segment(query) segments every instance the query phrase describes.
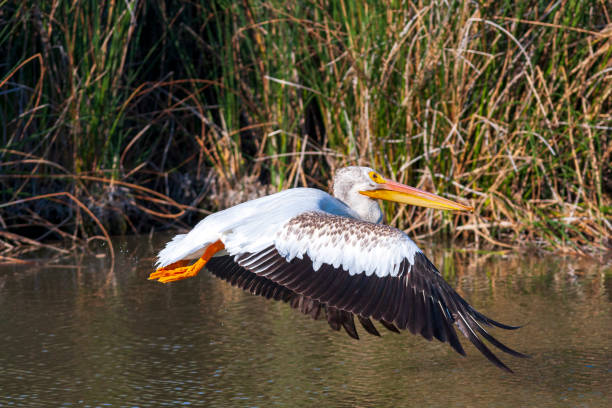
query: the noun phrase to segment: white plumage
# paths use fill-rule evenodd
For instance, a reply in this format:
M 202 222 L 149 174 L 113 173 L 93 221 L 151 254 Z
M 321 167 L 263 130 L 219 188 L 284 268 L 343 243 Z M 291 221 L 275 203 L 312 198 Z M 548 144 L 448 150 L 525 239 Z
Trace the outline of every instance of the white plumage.
M 491 325 L 507 329 L 517 328 L 499 323 L 477 312 L 446 283 L 437 270 L 408 236 L 398 229 L 380 224 L 382 212 L 376 198 L 441 209 L 472 210 L 466 206 L 386 179 L 368 167 L 348 167 L 338 171 L 334 180 L 334 196 L 316 189 L 295 188 L 243 203 L 210 215 L 198 223 L 189 233 L 175 236 L 159 254 L 156 271 L 149 277 L 165 283 L 195 276 L 204 266 L 216 276 L 254 294 L 287 302 L 315 319 L 324 313 L 331 327 L 338 330 L 343 326 L 350 336 L 358 338 L 354 322 L 356 316 L 366 332 L 379 335 L 371 320 L 377 320 L 392 332 L 407 329 L 430 340 L 434 337 L 447 342 L 460 354 L 465 354 L 453 327 L 457 327 L 491 362 L 504 369 L 510 371 L 483 343 L 479 335 L 504 352 L 520 357 L 525 356 L 505 346 L 490 335 L 483 327 Z
M 364 272 L 368 276 L 374 273 L 380 277 L 388 275 L 396 276 L 401 262 L 406 258 L 412 265 L 415 252 L 420 251 L 414 242 L 403 232 L 390 227 L 357 221 L 358 215 L 342 202 L 321 190 L 306 188 L 295 188 L 243 203 L 210 215 L 202 220 L 187 234 L 178 235 L 159 253 L 157 267 L 163 267 L 183 259 L 198 259 L 207 246 L 218 240 L 223 243 L 228 254 L 255 253 L 273 245 L 288 262 L 296 257 L 301 260 L 306 253 L 313 261 L 313 268 L 316 272 L 324 263 L 343 268 L 352 275 Z M 297 216 L 308 213 L 338 216 L 339 225 L 322 222 L 307 231 L 304 225 L 299 228 L 290 226 L 289 222 Z M 335 218 L 326 218 L 321 221 L 329 221 Z M 355 233 L 360 229 L 360 237 Z
M 330 195 L 320 190 L 308 188 L 295 188 L 246 202 L 210 215 L 203 219 L 187 234 L 176 235 L 158 255 L 157 266 L 163 267 L 182 259 L 195 259 L 201 256 L 206 246 L 218 240 L 222 241 L 227 251 L 233 255 L 244 252 L 257 252 L 270 245 L 283 227 L 290 219 L 307 212 L 325 212 L 351 218 L 357 218 L 356 213 L 343 203 Z
M 357 220 L 323 212 L 313 212 L 303 214 L 284 225 L 273 237 L 269 245 L 273 245 L 288 262 L 295 258 L 302 259 L 306 254 L 312 260 L 313 270 L 318 271 L 323 264 L 328 264 L 336 268 L 340 267 L 351 275 L 363 273 L 367 276 L 374 274 L 379 277 L 398 275 L 400 264 L 406 262 L 413 266 L 415 253 L 421 252 L 414 242 L 403 232 L 391 227 Z

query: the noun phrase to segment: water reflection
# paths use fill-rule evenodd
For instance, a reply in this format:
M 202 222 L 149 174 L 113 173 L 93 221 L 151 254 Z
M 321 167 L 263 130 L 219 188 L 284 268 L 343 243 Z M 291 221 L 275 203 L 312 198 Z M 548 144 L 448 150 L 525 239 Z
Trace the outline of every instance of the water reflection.
M 495 332 L 510 346 L 533 356 L 529 361 L 502 356 L 517 374 L 509 375 L 493 366 L 465 341 L 468 358 L 457 356 L 448 346 L 406 334 L 384 334 L 382 339 L 363 334 L 360 342 L 330 330 L 325 322 L 314 322 L 284 305 L 254 297 L 204 274 L 195 279 L 164 285 L 146 280 L 157 244 L 140 238 L 120 243 L 120 255 L 113 274 L 103 258 L 78 260 L 64 266 L 2 266 L 0 274 L 0 405 L 55 406 L 70 404 L 93 406 L 108 404 L 125 406 L 194 404 L 212 406 L 424 406 L 606 406 L 612 386 L 612 266 L 576 258 L 484 254 L 438 249 L 433 255 L 434 263 L 443 267 L 444 276 L 479 309 L 497 319 L 512 324 L 527 324 L 517 332 Z

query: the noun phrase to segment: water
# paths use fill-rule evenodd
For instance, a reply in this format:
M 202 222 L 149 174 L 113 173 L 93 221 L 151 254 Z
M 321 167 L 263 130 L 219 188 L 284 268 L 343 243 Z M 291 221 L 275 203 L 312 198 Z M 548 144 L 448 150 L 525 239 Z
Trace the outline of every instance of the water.
M 612 390 L 612 269 L 610 263 L 556 256 L 477 254 L 438 248 L 431 256 L 450 282 L 481 311 L 505 323 L 527 325 L 516 332 L 493 331 L 506 344 L 532 356 L 528 361 L 498 354 L 516 373 L 511 375 L 493 366 L 465 341 L 467 358 L 460 357 L 445 344 L 410 335 L 385 332 L 380 339 L 360 331 L 361 341 L 353 340 L 343 333 L 330 330 L 326 322 L 313 321 L 282 304 L 249 295 L 204 273 L 195 278 L 168 285 L 147 281 L 157 243 L 150 243 L 145 238 L 119 243 L 119 257 L 113 272 L 104 258 L 62 259 L 60 265 L 0 266 L 0 406 L 161 406 L 192 405 L 217 407 L 320 406 L 347 407 L 361 406 L 526 407 L 609 407 Z

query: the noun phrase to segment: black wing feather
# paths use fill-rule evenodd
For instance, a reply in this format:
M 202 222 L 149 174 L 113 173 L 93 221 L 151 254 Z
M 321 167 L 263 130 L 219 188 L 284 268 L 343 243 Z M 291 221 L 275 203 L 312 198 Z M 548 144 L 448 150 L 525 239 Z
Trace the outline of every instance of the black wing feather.
M 355 315 L 367 333 L 381 335 L 371 321 L 376 320 L 390 331 L 399 332 L 407 329 L 429 340 L 435 338 L 450 345 L 458 354 L 465 355 L 454 326 L 491 362 L 504 370 L 511 371 L 483 342 L 479 335 L 501 351 L 517 357 L 527 356 L 508 347 L 489 334 L 483 326 L 494 326 L 504 329 L 512 330 L 519 327 L 505 325 L 487 317 L 475 310 L 448 285 L 430 261 L 421 253 L 417 253 L 412 264 L 405 259 L 400 266 L 398 276 L 379 277 L 375 275 L 366 276 L 364 272 L 352 275 L 342 269 L 324 263 L 317 271 L 313 271 L 311 258 L 304 254 L 303 259 L 294 258 L 289 263 L 271 246 L 257 253 L 247 253 L 232 257 L 228 255 L 213 257 L 206 266 L 214 275 L 254 294 L 287 302 L 294 308 L 315 319 L 325 316 L 331 328 L 335 330 L 342 328 L 353 338 L 359 339 L 354 320 Z

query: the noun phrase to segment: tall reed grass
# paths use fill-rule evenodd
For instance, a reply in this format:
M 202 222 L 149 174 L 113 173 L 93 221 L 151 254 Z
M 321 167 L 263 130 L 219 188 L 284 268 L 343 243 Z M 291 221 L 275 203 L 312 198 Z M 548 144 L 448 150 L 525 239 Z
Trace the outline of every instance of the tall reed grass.
M 0 253 L 11 259 L 56 238 L 83 248 L 97 238 L 110 242 L 108 235 L 190 225 L 206 212 L 277 190 L 302 185 L 326 188 L 335 169 L 348 164 L 371 165 L 398 180 L 472 203 L 477 209 L 471 216 L 388 206 L 388 221 L 420 239 L 439 234 L 503 247 L 532 246 L 558 250 L 609 249 L 612 244 L 612 97 L 612 30 L 610 5 L 601 1 L 520 2 L 398 1 L 361 2 L 348 0 L 291 2 L 276 0 L 143 2 L 138 0 L 18 2 L 0 0 L 0 129 L 3 147 L 0 151 Z

